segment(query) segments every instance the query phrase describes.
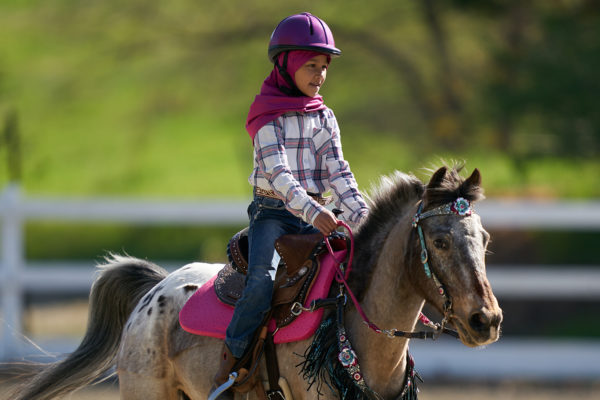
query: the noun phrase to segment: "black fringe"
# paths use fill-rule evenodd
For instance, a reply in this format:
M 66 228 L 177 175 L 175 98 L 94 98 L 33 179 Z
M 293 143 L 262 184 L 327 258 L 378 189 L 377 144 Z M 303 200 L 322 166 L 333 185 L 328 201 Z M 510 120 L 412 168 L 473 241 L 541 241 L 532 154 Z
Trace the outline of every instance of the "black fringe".
M 349 375 L 347 371 L 338 360 L 339 351 L 337 333 L 337 325 L 334 312 L 328 317 L 323 321 L 315 334 L 314 339 L 303 355 L 304 361 L 296 366 L 301 366 L 301 374 L 309 385 L 308 390 L 316 383 L 318 395 L 323 395 L 322 390 L 324 383 L 335 394 L 337 390 L 340 400 L 365 400 L 382 399 L 373 391 L 364 392 Z M 417 400 L 418 391 L 416 378 L 421 379 L 414 370 L 414 364 L 412 357 L 408 356 L 407 377 L 405 386 L 398 400 Z
M 338 352 L 336 326 L 334 315 L 333 313 L 323 321 L 315 334 L 313 341 L 303 354 L 304 361 L 297 365 L 302 367 L 301 372 L 303 377 L 309 384 L 308 390 L 316 383 L 319 395 L 322 395 L 323 384 L 327 385 L 334 394 L 335 390 L 331 383 L 329 378 L 333 373 L 333 364 L 339 364 L 337 361 Z

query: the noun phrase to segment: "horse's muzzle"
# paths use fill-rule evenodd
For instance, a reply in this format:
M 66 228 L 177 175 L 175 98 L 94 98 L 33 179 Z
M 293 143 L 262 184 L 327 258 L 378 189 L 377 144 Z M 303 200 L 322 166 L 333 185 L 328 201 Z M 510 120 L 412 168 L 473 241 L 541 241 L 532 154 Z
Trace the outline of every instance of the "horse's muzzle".
M 466 345 L 479 346 L 491 343 L 498 340 L 500 333 L 500 326 L 503 318 L 501 309 L 496 307 L 493 311 L 485 307 L 483 307 L 469 314 L 466 324 L 462 324 L 466 329 L 461 336 Z

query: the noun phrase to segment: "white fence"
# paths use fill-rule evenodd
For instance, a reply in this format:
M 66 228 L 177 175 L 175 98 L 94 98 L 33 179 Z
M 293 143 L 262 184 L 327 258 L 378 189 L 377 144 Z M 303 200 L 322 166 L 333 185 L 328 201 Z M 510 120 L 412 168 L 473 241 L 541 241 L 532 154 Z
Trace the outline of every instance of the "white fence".
M 56 220 L 61 221 L 118 222 L 140 224 L 201 225 L 206 224 L 241 225 L 247 222 L 246 210 L 248 200 L 234 201 L 150 201 L 102 199 L 29 198 L 21 195 L 19 186 L 9 184 L 0 195 L 1 248 L 0 269 L 0 297 L 3 320 L 0 327 L 0 360 L 11 358 L 19 355 L 23 293 L 27 290 L 45 292 L 81 291 L 89 289 L 92 281 L 91 267 L 78 269 L 64 268 L 47 263 L 34 264 L 25 260 L 24 247 L 24 224 L 28 221 Z M 476 207 L 487 228 L 525 229 L 530 228 L 551 229 L 600 230 L 600 201 L 588 202 L 544 202 L 516 200 L 491 200 L 487 199 Z M 489 276 L 496 294 L 501 297 L 533 297 L 546 296 L 550 293 L 557 297 L 600 298 L 600 268 L 593 269 L 570 266 L 562 270 L 527 266 L 506 270 L 496 266 L 490 269 Z

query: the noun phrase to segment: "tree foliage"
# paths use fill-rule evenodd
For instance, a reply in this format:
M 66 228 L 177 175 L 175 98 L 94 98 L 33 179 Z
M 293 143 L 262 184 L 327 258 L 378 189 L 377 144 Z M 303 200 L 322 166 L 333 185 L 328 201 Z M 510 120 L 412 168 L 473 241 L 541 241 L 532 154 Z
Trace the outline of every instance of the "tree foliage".
M 361 171 L 372 170 L 373 175 L 408 166 L 417 168 L 434 153 L 457 155 L 499 153 L 516 161 L 516 168 L 521 171 L 529 160 L 544 157 L 597 160 L 600 140 L 600 115 L 594 101 L 600 84 L 595 75 L 600 63 L 600 8 L 594 0 L 544 1 L 495 0 L 341 1 L 308 3 L 298 0 L 283 3 L 261 0 L 216 2 L 181 0 L 154 2 L 142 0 L 107 1 L 15 0 L 0 4 L 0 120 L 0 126 L 12 126 L 8 116 L 17 114 L 23 165 L 20 169 L 25 180 L 45 180 L 59 191 L 67 189 L 66 182 L 80 180 L 85 185 L 119 193 L 151 181 L 180 187 L 215 162 L 207 158 L 226 145 L 231 151 L 220 154 L 225 180 L 202 176 L 205 185 L 218 192 L 228 190 L 227 180 L 244 185 L 250 159 L 243 127 L 249 105 L 271 67 L 266 55 L 268 38 L 277 21 L 290 14 L 307 10 L 327 20 L 344 55 L 333 63 L 323 92 L 327 104 L 334 109 L 343 130 L 345 151 L 356 159 Z M 365 149 L 365 137 L 376 137 L 380 140 L 367 142 L 377 150 Z M 75 177 L 89 166 L 86 178 Z

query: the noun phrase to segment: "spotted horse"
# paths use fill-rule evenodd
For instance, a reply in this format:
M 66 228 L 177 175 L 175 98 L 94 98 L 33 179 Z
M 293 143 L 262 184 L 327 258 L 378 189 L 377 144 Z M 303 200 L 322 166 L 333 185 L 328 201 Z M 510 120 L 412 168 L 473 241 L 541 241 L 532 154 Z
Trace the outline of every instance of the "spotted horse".
M 426 302 L 439 311 L 446 326 L 453 324 L 463 345 L 474 347 L 491 343 L 499 339 L 502 313 L 486 275 L 485 258 L 489 237 L 474 209 L 474 203 L 483 198 L 480 173 L 476 168 L 466 179 L 460 175 L 461 167 L 443 166 L 434 172 L 426 185 L 414 176 L 398 172 L 382 177 L 379 185 L 373 189 L 369 199 L 371 210 L 368 218 L 354 232 L 355 242 L 353 268 L 343 286 L 354 299 L 338 310 L 325 312 L 321 325 L 313 336 L 303 340 L 276 344 L 280 374 L 289 385 L 288 400 L 353 398 L 392 399 L 416 397 L 416 393 L 406 388 L 413 375 L 412 362 L 408 355 L 409 334 L 416 329 L 422 308 Z M 121 398 L 125 400 L 161 400 L 206 399 L 212 384 L 211 380 L 219 363 L 221 339 L 191 334 L 182 329 L 178 317 L 183 306 L 198 289 L 215 276 L 224 265 L 200 263 L 189 264 L 169 274 L 149 261 L 114 255 L 103 265 L 90 293 L 90 307 L 87 331 L 79 347 L 65 359 L 43 366 L 25 363 L 21 365 L 22 374 L 29 377 L 9 398 L 20 400 L 45 400 L 60 397 L 98 380 L 116 365 Z M 239 398 L 257 398 L 254 391 L 246 395 L 236 394 Z M 260 374 L 266 379 L 263 365 Z

